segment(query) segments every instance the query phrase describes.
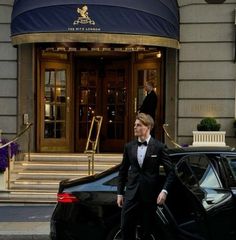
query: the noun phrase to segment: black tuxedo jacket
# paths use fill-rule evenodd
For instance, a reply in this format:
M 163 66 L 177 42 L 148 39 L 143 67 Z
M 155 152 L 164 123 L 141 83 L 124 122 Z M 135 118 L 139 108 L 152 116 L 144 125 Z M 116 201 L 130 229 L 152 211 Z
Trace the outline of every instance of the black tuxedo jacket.
M 171 184 L 174 178 L 174 174 L 172 165 L 166 153 L 164 144 L 153 138 L 151 138 L 148 144 L 146 154 L 141 168 L 139 164 L 137 158 L 137 151 L 138 145 L 137 140 L 128 143 L 125 146 L 122 163 L 119 170 L 118 187 L 118 195 L 125 195 L 126 200 L 133 200 L 138 193 L 143 200 L 144 201 L 155 201 L 161 189 L 169 190 Z M 167 174 L 166 180 L 164 184 L 160 182 L 159 175 L 159 171 L 160 165 L 163 165 L 165 170 Z M 125 184 L 126 186 L 126 192 L 125 189 Z
M 150 115 L 153 119 L 155 122 L 155 115 L 157 104 L 157 97 L 156 93 L 152 90 L 151 92 L 147 94 L 147 95 L 144 99 L 144 100 L 139 110 L 139 112 L 145 113 Z

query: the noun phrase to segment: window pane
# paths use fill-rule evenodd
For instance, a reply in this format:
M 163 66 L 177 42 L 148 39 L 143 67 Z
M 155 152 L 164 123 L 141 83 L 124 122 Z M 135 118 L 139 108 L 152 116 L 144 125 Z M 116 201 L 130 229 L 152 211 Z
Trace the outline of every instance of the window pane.
M 89 90 L 88 91 L 88 103 L 91 104 L 96 104 L 96 90 L 92 89 L 91 89 Z
M 79 137 L 81 139 L 87 139 L 89 130 L 88 123 L 80 123 L 79 126 L 79 134 L 80 132 Z
M 203 188 L 219 188 L 221 187 L 217 178 L 214 172 L 212 167 L 210 166 L 208 166 L 208 167 L 204 173 L 200 182 L 200 186 Z
M 229 158 L 228 160 L 230 168 L 231 168 L 231 171 L 233 175 L 235 180 L 236 180 L 236 159 L 234 158 Z
M 199 156 L 195 155 L 197 156 L 192 156 L 188 158 L 188 163 L 195 175 L 198 181 L 201 188 L 220 188 L 221 186 L 219 181 L 216 175 L 210 162 L 206 156 Z
M 116 139 L 123 139 L 124 137 L 124 124 L 122 123 L 120 124 L 116 124 Z
M 45 87 L 45 100 L 48 102 L 53 102 L 54 101 L 54 97 L 53 90 L 55 90 L 51 87 Z
M 124 88 L 122 89 L 117 91 L 117 98 L 118 104 L 124 104 L 126 100 L 126 89 Z
M 66 113 L 65 108 L 66 110 L 65 105 L 58 105 L 60 106 L 56 106 L 56 120 L 64 120 L 65 122 L 66 118 Z
M 56 74 L 57 78 L 56 81 L 56 85 L 61 86 L 66 86 L 66 71 L 64 70 L 60 70 L 58 71 L 57 72 L 57 76 Z
M 124 121 L 125 115 L 125 107 L 123 104 L 122 106 L 118 106 L 117 109 L 116 120 L 119 121 Z
M 66 98 L 66 89 L 63 87 L 57 87 L 56 90 L 56 101 L 60 103 L 65 103 L 66 101 L 65 102 Z
M 185 161 L 181 161 L 177 166 L 177 170 L 178 176 L 183 183 L 187 186 L 191 188 L 196 187 L 198 186 L 198 182 L 196 176 L 194 175 L 192 170 L 188 163 L 190 161 L 186 158 L 185 157 Z
M 89 73 L 90 72 L 81 72 L 80 75 L 80 83 L 82 87 L 86 87 L 88 85 Z
M 108 123 L 107 131 L 107 135 L 109 139 L 115 139 L 115 124 L 111 122 Z
M 104 185 L 113 186 L 117 186 L 118 184 L 118 176 L 115 177 L 108 181 L 104 183 Z
M 55 134 L 55 126 L 54 122 L 45 122 L 45 126 L 44 137 L 47 138 L 54 138 Z
M 115 110 L 115 106 L 108 106 L 107 109 L 107 114 L 108 122 L 111 123 L 115 120 L 116 111 Z
M 52 70 L 47 69 L 45 72 L 45 85 L 50 85 L 48 86 L 52 85 L 51 86 L 55 85 L 55 72 L 56 71 Z
M 59 138 L 65 138 L 66 137 L 65 124 L 64 122 L 60 123 L 56 123 L 56 130 L 55 128 L 56 136 L 54 137 Z
M 47 69 L 45 72 L 44 101 L 45 102 L 44 107 L 44 138 L 60 138 L 65 137 L 65 132 L 66 110 L 66 70 Z
M 110 104 L 115 104 L 116 97 L 116 93 L 115 89 L 108 89 L 107 96 L 107 103 Z
M 49 104 L 45 104 L 45 120 L 54 120 L 55 118 L 55 105 Z

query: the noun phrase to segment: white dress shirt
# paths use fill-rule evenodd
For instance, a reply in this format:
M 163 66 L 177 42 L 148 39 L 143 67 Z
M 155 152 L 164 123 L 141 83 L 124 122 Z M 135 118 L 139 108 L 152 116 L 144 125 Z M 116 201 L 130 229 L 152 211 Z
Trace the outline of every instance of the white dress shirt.
M 147 148 L 147 146 L 143 145 L 139 146 L 138 145 L 137 154 L 137 159 L 140 166 L 141 167 L 142 167 L 144 159 L 146 154 Z M 150 140 L 151 136 L 150 134 L 146 140 L 145 140 L 147 143 L 148 144 Z M 140 141 L 142 140 L 138 139 L 139 142 L 142 142 Z

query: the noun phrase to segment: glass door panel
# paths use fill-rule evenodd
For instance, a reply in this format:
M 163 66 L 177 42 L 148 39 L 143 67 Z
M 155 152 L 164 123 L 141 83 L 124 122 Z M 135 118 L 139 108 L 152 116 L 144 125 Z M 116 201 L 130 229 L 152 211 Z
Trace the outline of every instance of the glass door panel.
M 93 116 L 95 116 L 96 112 L 97 102 L 97 74 L 94 68 L 88 68 L 79 69 L 77 83 L 78 84 L 77 88 L 78 90 L 77 92 L 79 100 L 79 104 L 76 106 L 77 110 L 75 111 L 79 112 L 78 123 L 78 129 L 76 134 L 79 143 L 79 147 L 77 144 L 77 146 L 78 151 L 84 151 L 85 147 L 85 138 L 87 141 L 87 138 Z
M 39 112 L 42 120 L 38 123 L 40 127 L 38 145 L 39 151 L 43 152 L 58 151 L 63 151 L 68 152 L 71 148 L 70 143 L 70 139 L 71 133 L 69 129 L 71 116 L 70 109 L 71 108 L 70 103 L 71 93 L 69 65 L 67 64 L 48 62 L 43 62 L 41 68 L 41 76 L 40 93 L 42 101 L 39 101 Z
M 65 125 L 66 119 L 66 110 L 67 104 L 65 100 L 66 80 L 65 78 L 66 74 L 66 70 L 46 69 L 45 72 L 45 77 L 44 94 L 45 98 L 44 111 L 45 112 L 44 117 L 44 138 L 66 138 L 66 129 L 65 131 L 66 123 Z
M 81 59 L 77 66 L 78 72 L 77 71 L 76 102 L 76 145 L 77 151 L 82 152 L 84 151 L 91 123 L 92 117 L 96 115 L 103 116 L 103 121 L 100 135 L 99 150 L 102 152 L 122 152 L 124 144 L 127 139 L 127 108 L 128 108 L 126 100 L 127 94 L 128 70 L 128 66 L 127 62 L 114 60 L 108 61 L 104 61 L 102 67 L 95 63 L 86 59 Z
M 126 95 L 125 78 L 125 70 L 117 69 L 119 70 L 108 70 L 106 73 L 107 77 L 106 77 L 105 81 L 107 88 L 107 100 L 103 102 L 106 104 L 106 112 L 107 112 L 105 120 L 106 120 L 108 125 L 107 132 L 108 139 L 123 139 L 124 135 L 124 130 L 125 110 L 125 106 L 126 102 L 125 99 Z

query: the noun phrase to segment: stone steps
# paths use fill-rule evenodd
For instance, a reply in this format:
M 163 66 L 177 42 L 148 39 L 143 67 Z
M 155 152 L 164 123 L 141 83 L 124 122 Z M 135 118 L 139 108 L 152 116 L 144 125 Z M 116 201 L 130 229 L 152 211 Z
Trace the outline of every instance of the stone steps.
M 11 173 L 10 190 L 4 192 L 0 192 L 0 202 L 20 202 L 43 203 L 56 202 L 56 195 L 60 181 L 66 179 L 73 179 L 88 176 L 88 158 L 86 154 L 41 154 L 35 153 L 30 155 L 30 161 L 28 161 L 28 157 L 26 154 L 23 161 L 15 161 L 14 165 L 12 168 Z M 94 154 L 94 173 L 99 173 L 120 163 L 122 158 L 122 154 Z
M 57 195 L 56 192 L 41 190 L 25 191 L 27 190 L 16 190 L 12 191 L 13 190 L 5 192 L 0 192 L 0 197 L 1 195 L 0 202 L 3 203 L 55 203 L 57 199 Z
M 37 179 L 58 180 L 66 179 L 70 178 L 78 178 L 82 177 L 87 176 L 87 170 L 86 172 L 80 171 L 72 171 L 66 170 L 68 171 L 56 170 L 58 171 L 46 170 L 44 171 L 39 173 L 37 170 L 24 170 L 20 172 L 15 172 L 16 175 L 13 175 L 15 179 L 17 175 L 17 178 L 18 180 L 23 179 L 29 180 L 33 177 L 37 175 Z

